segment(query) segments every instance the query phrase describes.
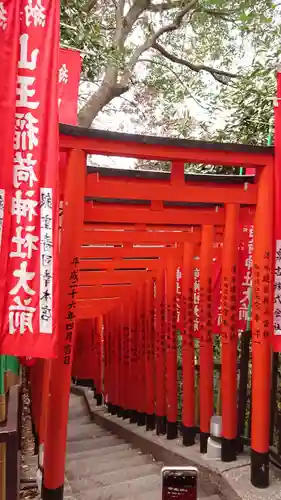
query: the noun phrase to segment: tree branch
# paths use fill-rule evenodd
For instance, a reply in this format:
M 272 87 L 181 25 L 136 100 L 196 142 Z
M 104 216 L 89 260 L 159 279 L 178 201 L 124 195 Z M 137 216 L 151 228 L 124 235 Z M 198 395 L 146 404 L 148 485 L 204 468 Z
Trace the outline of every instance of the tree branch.
M 125 0 L 119 0 L 119 2 L 116 6 L 116 16 L 115 14 L 116 22 L 115 41 L 117 46 L 119 49 L 123 49 L 124 45 L 123 27 L 124 25 L 124 14 Z
M 202 12 L 212 16 L 217 17 L 228 22 L 234 22 L 237 20 L 232 17 L 233 15 L 234 14 L 238 12 L 237 9 L 230 9 L 222 10 L 212 9 L 202 8 L 195 11 L 194 14 Z
M 166 58 L 175 63 L 180 64 L 187 67 L 193 71 L 198 73 L 201 71 L 205 71 L 211 74 L 215 80 L 225 85 L 228 83 L 225 79 L 236 78 L 239 76 L 227 71 L 221 70 L 214 68 L 201 64 L 197 65 L 191 62 L 184 59 L 178 57 L 170 53 L 162 46 L 155 41 L 152 47 L 160 53 Z
M 207 110 L 208 112 L 208 107 L 204 106 L 191 92 L 190 90 L 185 83 L 179 76 L 168 64 L 164 64 L 161 62 L 145 58 L 140 58 L 138 62 L 144 62 L 157 65 L 164 67 L 173 74 L 185 90 L 185 91 L 189 97 L 195 101 L 197 105 L 198 105 L 203 109 Z
M 185 16 L 198 4 L 198 0 L 190 0 L 186 6 L 176 14 L 176 15 L 173 22 L 161 28 L 152 36 L 151 41 L 151 46 L 155 43 L 157 39 L 165 33 L 168 33 L 177 30 L 181 25 Z
M 129 10 L 127 14 L 124 19 L 124 27 L 123 31 L 124 35 L 123 35 L 125 40 L 126 38 L 131 31 L 132 28 L 134 24 L 138 19 L 140 15 L 144 12 L 149 5 L 151 0 L 135 0 L 132 6 Z
M 122 86 L 127 85 L 131 75 L 131 73 L 139 59 L 142 54 L 149 49 L 153 47 L 159 37 L 166 33 L 171 32 L 176 30 L 180 27 L 185 16 L 198 4 L 198 0 L 190 0 L 186 6 L 176 14 L 173 22 L 161 28 L 157 31 L 141 45 L 136 48 L 124 71 L 123 75 L 120 82 Z
M 149 10 L 152 12 L 159 13 L 166 11 L 171 10 L 182 7 L 183 5 L 183 0 L 178 0 L 176 1 L 170 1 L 164 2 L 160 4 L 153 4 L 153 3 L 149 6 Z
M 99 0 L 90 0 L 86 7 L 85 8 L 85 12 L 88 13 L 97 5 L 98 1 Z
M 90 127 L 94 117 L 98 114 L 101 109 L 106 105 L 114 98 L 120 96 L 128 90 L 128 85 L 124 85 L 117 83 L 117 72 L 116 68 L 109 67 L 106 71 L 103 80 L 100 85 L 96 92 L 92 95 L 86 103 L 81 109 L 78 115 L 79 121 L 79 125 L 85 127 Z

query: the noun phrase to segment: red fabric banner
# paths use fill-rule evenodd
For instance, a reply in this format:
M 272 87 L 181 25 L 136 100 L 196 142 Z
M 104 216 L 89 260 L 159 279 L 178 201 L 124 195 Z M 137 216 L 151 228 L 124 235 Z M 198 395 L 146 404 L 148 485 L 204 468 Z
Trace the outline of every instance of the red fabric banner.
M 59 122 L 64 124 L 77 125 L 77 118 L 78 96 L 81 67 L 81 57 L 80 52 L 69 49 L 60 48 L 59 55 L 58 87 Z M 67 153 L 62 152 L 60 155 L 60 161 L 59 165 L 60 173 L 61 212 L 63 209 L 63 197 L 65 181 L 65 176 L 67 160 Z
M 58 100 L 59 108 L 59 119 L 60 123 L 75 125 L 77 125 L 77 109 L 79 85 L 81 69 L 81 57 L 80 52 L 69 49 L 60 48 L 59 55 L 59 70 L 58 74 L 59 96 Z
M 58 158 L 59 154 L 58 119 L 58 101 L 57 84 L 59 41 L 59 3 L 54 0 L 45 0 L 44 4 L 38 0 L 21 0 L 21 12 L 16 97 L 16 110 L 14 136 L 14 152 L 13 167 L 5 171 L 4 186 L 9 186 L 12 178 L 12 199 L 9 208 L 11 215 L 11 225 L 9 233 L 9 257 L 4 294 L 1 337 L 1 352 L 6 354 L 47 358 L 56 356 L 57 294 L 57 263 L 58 241 Z
M 238 332 L 241 333 L 248 330 L 250 328 L 251 314 L 251 300 L 252 278 L 253 255 L 254 245 L 254 224 L 247 224 L 243 223 L 240 228 L 240 244 L 239 248 L 238 277 L 237 289 L 238 291 L 238 305 L 239 309 L 238 324 Z
M 281 68 L 278 68 L 277 77 L 277 96 L 275 110 L 275 166 L 274 171 L 275 205 L 274 209 L 275 215 L 275 235 L 274 239 L 275 253 L 275 275 L 274 298 L 274 325 L 273 348 L 275 352 L 281 352 Z
M 0 154 L 1 158 L 0 179 L 0 320 L 1 322 L 4 300 L 4 292 L 6 280 L 6 271 L 8 255 L 8 247 L 11 218 L 9 207 L 11 206 L 12 188 L 12 175 L 8 180 L 5 176 L 6 172 L 12 172 L 13 164 L 13 149 L 14 137 L 15 115 L 16 104 L 15 100 L 16 90 L 16 81 L 18 66 L 18 57 L 20 21 L 20 0 L 2 0 L 0 4 L 0 75 L 0 114 L 1 118 L 0 123 Z

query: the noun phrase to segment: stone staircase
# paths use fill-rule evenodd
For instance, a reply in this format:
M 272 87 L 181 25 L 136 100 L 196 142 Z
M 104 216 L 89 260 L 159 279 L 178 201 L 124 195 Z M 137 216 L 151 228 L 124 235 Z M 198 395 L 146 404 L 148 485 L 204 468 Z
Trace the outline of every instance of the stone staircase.
M 162 464 L 156 463 L 152 457 L 132 448 L 130 444 L 90 421 L 83 397 L 71 394 L 69 408 L 68 438 L 66 468 L 66 483 L 67 498 L 73 500 L 161 500 L 161 486 L 160 473 Z M 207 494 L 199 485 L 199 499 L 220 500 L 220 496 Z

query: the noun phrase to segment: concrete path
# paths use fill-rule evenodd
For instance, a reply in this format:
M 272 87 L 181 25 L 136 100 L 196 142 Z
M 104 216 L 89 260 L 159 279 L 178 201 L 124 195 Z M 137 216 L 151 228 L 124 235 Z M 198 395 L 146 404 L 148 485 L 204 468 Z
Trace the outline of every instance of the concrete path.
M 156 463 L 152 456 L 143 454 L 142 452 L 132 448 L 130 444 L 108 431 L 91 422 L 83 397 L 71 394 L 70 398 L 66 471 L 66 480 L 67 484 L 65 497 L 69 500 L 161 500 L 161 488 L 160 473 L 162 464 Z M 220 500 L 217 495 L 210 495 L 210 491 L 205 491 L 199 484 L 199 499 Z

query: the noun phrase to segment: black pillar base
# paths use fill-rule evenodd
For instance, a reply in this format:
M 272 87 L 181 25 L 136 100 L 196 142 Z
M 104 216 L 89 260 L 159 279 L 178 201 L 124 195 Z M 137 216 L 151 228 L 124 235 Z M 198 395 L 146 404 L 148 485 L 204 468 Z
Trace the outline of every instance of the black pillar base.
M 118 407 L 115 405 L 111 405 L 111 414 L 113 415 L 117 415 L 117 413 Z
M 153 431 L 155 428 L 155 415 L 153 414 L 146 414 L 146 430 L 149 431 Z
M 117 409 L 117 415 L 119 418 L 123 418 L 124 413 L 124 409 L 123 408 L 118 406 Z
M 243 438 L 239 437 L 238 439 L 237 437 L 236 450 L 237 448 L 237 453 L 242 453 L 244 450 L 244 445 Z
M 195 444 L 196 431 L 196 427 L 189 427 L 182 425 L 182 431 L 183 445 L 186 446 L 191 446 Z
M 64 485 L 54 489 L 50 489 L 46 488 L 43 484 L 42 491 L 42 500 L 63 500 L 64 489 Z
M 137 423 L 138 419 L 138 415 L 137 411 L 133 410 L 132 409 L 130 419 L 130 423 L 134 423 L 133 424 Z
M 138 412 L 138 416 L 137 423 L 138 426 L 145 426 L 146 423 L 145 418 L 145 413 L 141 412 Z
M 34 455 L 38 455 L 39 453 L 39 437 L 37 432 L 35 432 L 34 439 Z
M 236 461 L 237 457 L 237 442 L 236 438 L 234 439 L 230 439 L 222 438 L 221 441 L 221 460 L 224 462 L 231 462 Z
M 37 455 L 38 453 L 39 447 L 38 443 L 39 443 L 35 425 L 33 421 L 33 419 L 31 423 L 32 428 L 32 432 L 34 440 L 34 455 Z
M 156 416 L 156 431 L 157 435 L 162 435 L 166 434 L 167 426 L 167 420 L 166 416 Z
M 176 439 L 178 436 L 178 427 L 177 422 L 171 422 L 167 421 L 167 439 L 170 440 Z
M 207 445 L 208 439 L 210 435 L 209 433 L 201 432 L 200 433 L 200 453 L 204 454 L 207 453 Z
M 251 481 L 252 485 L 256 487 L 261 489 L 269 487 L 269 453 L 261 453 L 257 452 L 252 449 L 251 452 Z
M 97 406 L 102 406 L 103 401 L 102 394 L 100 394 L 96 393 L 95 396 Z
M 107 404 L 107 409 L 109 413 L 112 413 L 112 405 L 109 401 Z
M 124 409 L 123 412 L 123 417 L 124 421 L 125 419 L 129 419 L 131 415 L 131 411 L 127 409 Z

